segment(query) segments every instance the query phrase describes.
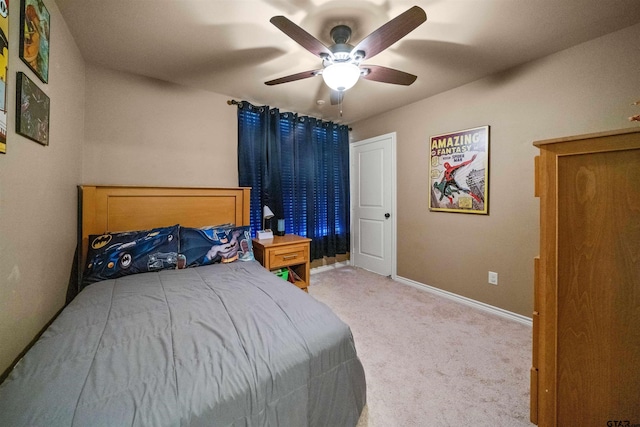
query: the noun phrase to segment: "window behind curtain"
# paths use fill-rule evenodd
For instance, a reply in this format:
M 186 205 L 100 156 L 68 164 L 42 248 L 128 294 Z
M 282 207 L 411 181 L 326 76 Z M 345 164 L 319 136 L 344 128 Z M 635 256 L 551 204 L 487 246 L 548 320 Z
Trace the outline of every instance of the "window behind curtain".
M 257 107 L 243 102 L 238 110 L 239 136 L 238 148 L 240 185 L 252 187 L 251 224 L 254 230 L 262 229 L 261 214 L 262 206 L 267 205 L 273 210 L 277 217 L 285 219 L 286 232 L 297 234 L 311 238 L 311 259 L 345 253 L 349 250 L 349 188 L 348 129 L 344 126 L 308 117 L 300 117 L 293 113 L 281 113 L 276 109 L 269 110 L 268 114 L 256 113 Z
M 238 169 L 243 171 L 238 182 L 240 186 L 252 187 L 250 202 L 250 224 L 255 237 L 255 231 L 262 229 L 262 212 L 261 207 L 266 203 L 263 203 L 262 188 L 263 178 L 264 160 L 262 152 L 263 144 L 259 142 L 265 132 L 266 127 L 265 114 L 265 107 L 255 107 L 245 103 L 241 103 L 238 107 Z

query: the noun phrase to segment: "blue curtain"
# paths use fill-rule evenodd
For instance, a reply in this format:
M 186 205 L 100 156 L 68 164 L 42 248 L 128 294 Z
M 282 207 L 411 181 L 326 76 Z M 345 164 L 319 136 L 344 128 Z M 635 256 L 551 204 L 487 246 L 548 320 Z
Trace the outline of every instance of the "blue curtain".
M 349 138 L 347 126 L 286 112 L 266 106 L 254 106 L 247 102 L 238 103 L 238 158 L 239 186 L 251 186 L 251 223 L 253 231 L 262 229 L 262 207 L 268 205 L 278 219 L 284 219 L 286 233 L 292 233 L 311 238 L 311 259 L 330 257 L 348 252 L 350 235 L 349 176 Z

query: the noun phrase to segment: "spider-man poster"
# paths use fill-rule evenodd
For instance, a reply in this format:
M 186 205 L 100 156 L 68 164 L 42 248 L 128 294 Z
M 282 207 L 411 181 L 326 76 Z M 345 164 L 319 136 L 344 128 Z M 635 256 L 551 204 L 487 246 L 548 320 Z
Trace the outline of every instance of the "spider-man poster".
M 0 0 L 0 153 L 6 153 L 7 117 L 7 98 L 8 94 L 7 90 L 8 72 L 9 44 L 8 45 L 9 10 L 8 5 L 10 0 Z
M 471 129 L 433 136 L 430 139 L 430 189 L 429 208 L 433 211 L 440 211 L 484 214 L 488 214 L 488 179 L 489 157 L 489 126 L 484 126 Z

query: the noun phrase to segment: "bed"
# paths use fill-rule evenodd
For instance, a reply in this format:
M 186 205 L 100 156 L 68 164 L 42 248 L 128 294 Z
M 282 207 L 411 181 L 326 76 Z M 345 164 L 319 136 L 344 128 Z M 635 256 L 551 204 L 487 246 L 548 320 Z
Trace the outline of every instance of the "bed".
M 226 230 L 249 226 L 249 188 L 172 188 L 81 186 L 78 194 L 80 266 L 79 282 L 84 286 L 10 373 L 0 388 L 0 426 L 355 426 L 366 401 L 365 377 L 349 328 L 325 305 L 266 270 L 249 256 L 230 262 L 217 262 L 185 268 L 163 268 L 162 262 L 173 261 L 173 251 L 161 251 L 163 259 L 146 260 L 152 271 L 138 272 L 86 283 L 87 268 L 92 262 L 92 241 L 98 236 L 116 236 L 120 232 L 158 229 L 179 225 L 178 233 L 185 228 L 202 229 L 217 224 Z M 151 233 L 157 241 L 163 233 Z M 248 254 L 245 241 L 242 255 Z M 176 240 L 170 232 L 168 240 Z

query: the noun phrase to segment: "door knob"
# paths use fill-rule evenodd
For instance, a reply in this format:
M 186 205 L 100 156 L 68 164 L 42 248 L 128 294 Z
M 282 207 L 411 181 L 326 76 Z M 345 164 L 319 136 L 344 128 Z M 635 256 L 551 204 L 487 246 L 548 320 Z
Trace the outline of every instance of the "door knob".
M 384 215 L 387 220 L 390 216 L 390 213 L 385 213 L 385 215 Z

